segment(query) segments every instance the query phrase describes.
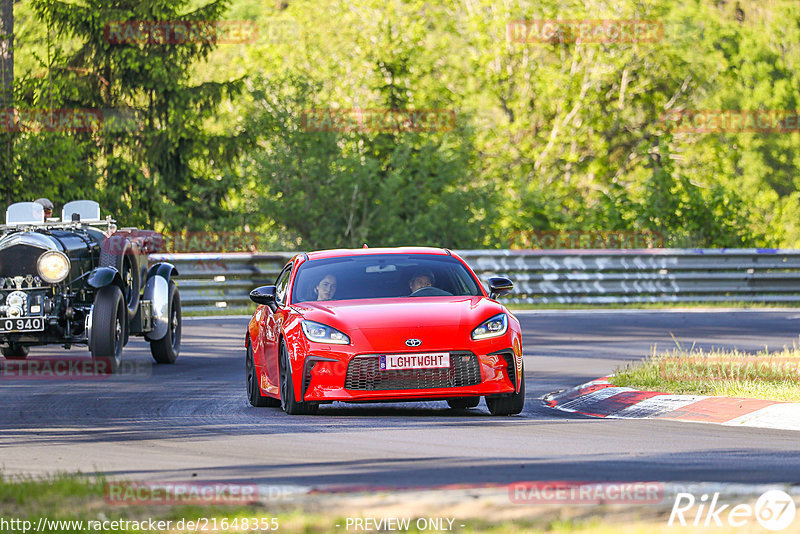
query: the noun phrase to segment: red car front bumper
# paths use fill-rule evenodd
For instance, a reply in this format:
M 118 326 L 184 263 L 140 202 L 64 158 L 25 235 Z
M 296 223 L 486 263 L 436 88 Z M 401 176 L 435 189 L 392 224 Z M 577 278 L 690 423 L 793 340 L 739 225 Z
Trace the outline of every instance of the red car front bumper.
M 360 354 L 343 350 L 310 350 L 303 362 L 303 368 L 296 370 L 303 401 L 317 402 L 350 401 L 362 402 L 395 400 L 403 401 L 506 394 L 515 392 L 518 384 L 517 369 L 521 369 L 521 355 L 512 348 L 499 343 L 484 343 L 478 352 L 473 348 L 447 351 L 451 354 L 450 368 L 394 371 L 379 370 L 377 363 L 380 354 Z

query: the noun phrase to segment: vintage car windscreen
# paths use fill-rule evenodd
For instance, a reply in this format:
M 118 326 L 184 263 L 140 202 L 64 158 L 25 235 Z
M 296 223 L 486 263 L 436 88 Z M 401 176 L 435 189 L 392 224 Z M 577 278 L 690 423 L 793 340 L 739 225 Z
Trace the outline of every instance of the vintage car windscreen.
M 372 255 L 331 258 L 307 261 L 301 265 L 297 274 L 292 293 L 292 303 L 322 300 L 343 300 L 373 298 L 391 298 L 412 296 L 412 280 L 417 279 L 418 284 L 431 286 L 416 292 L 413 296 L 427 297 L 448 296 L 482 296 L 481 291 L 476 280 L 458 260 L 450 256 L 437 256 L 426 254 L 378 254 Z M 321 283 L 324 288 L 320 296 Z
M 6 215 L 6 224 L 10 225 L 19 224 L 40 224 L 44 223 L 44 209 L 42 205 L 34 202 L 21 202 L 13 204 L 7 208 Z
M 65 205 L 62 210 L 62 220 L 66 222 L 76 220 L 85 221 L 100 221 L 100 208 L 97 202 L 89 200 L 71 201 Z

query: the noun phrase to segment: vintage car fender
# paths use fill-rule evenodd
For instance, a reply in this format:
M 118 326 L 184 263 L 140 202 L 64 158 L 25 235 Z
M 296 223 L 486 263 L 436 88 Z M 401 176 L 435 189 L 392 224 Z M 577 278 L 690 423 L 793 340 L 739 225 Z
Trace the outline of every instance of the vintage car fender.
M 145 338 L 149 341 L 157 341 L 164 338 L 168 332 L 169 310 L 169 284 L 170 280 L 173 275 L 179 275 L 177 270 L 172 264 L 165 262 L 155 264 L 148 269 L 143 298 L 151 302 L 153 317 L 153 328 L 150 332 L 145 334 Z
M 124 293 L 124 285 L 120 274 L 115 268 L 105 266 L 93 269 L 87 277 L 87 284 L 96 289 L 102 288 L 115 283 Z

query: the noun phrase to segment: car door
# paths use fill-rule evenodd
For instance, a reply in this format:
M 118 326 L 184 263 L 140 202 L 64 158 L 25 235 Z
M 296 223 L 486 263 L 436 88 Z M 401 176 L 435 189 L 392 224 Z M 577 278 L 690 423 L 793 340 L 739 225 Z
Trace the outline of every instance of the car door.
M 286 306 L 287 292 L 293 264 L 289 263 L 284 268 L 276 279 L 276 299 L 277 309 L 274 313 L 267 307 L 263 318 L 262 333 L 262 344 L 264 357 L 265 369 L 270 392 L 278 393 L 279 377 L 278 356 L 281 329 L 289 311 Z

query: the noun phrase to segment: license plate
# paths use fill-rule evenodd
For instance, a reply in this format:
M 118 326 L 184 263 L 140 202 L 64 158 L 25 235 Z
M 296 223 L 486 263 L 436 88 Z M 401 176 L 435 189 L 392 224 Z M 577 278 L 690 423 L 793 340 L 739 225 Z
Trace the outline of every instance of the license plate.
M 424 354 L 406 354 L 384 355 L 380 355 L 380 370 L 386 370 L 418 369 L 431 368 L 450 368 L 450 357 L 449 353 L 426 353 Z
M 22 318 L 6 318 L 0 319 L 0 333 L 32 332 L 44 330 L 44 319 L 40 317 L 26 317 Z

